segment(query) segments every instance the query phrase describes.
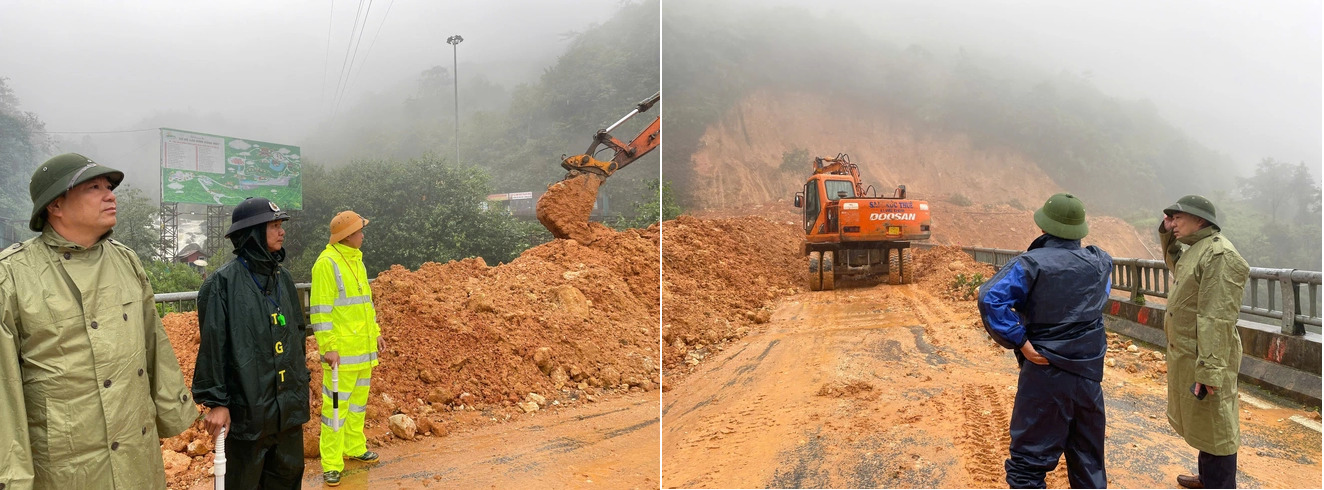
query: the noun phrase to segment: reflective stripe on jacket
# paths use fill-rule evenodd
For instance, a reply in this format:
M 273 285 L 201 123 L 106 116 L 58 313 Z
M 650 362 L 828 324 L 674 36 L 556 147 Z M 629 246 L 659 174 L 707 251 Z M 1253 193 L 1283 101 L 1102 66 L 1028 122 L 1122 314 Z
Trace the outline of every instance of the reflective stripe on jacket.
M 310 295 L 310 313 L 312 328 L 317 339 L 319 352 L 323 356 L 328 352 L 338 352 L 342 370 L 362 369 L 378 365 L 377 339 L 380 335 L 380 330 L 373 307 L 371 289 L 360 250 L 336 243 L 328 245 L 319 256 L 312 270 L 312 287 Z
M 181 373 L 177 359 L 154 306 L 152 288 L 136 255 L 126 246 L 105 238 L 88 248 L 69 242 L 47 226 L 40 236 L 0 251 L 0 445 L 0 482 L 5 488 L 112 489 L 165 488 L 164 469 L 158 437 L 171 437 L 187 429 L 198 413 Z

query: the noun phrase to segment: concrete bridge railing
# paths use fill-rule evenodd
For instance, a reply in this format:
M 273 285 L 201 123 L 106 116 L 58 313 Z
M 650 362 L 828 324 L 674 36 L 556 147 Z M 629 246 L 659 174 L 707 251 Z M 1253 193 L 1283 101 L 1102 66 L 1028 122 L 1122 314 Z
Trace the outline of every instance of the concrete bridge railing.
M 1321 272 L 1252 267 L 1241 307 L 1242 314 L 1238 326 L 1243 345 L 1242 379 L 1303 402 L 1318 405 L 1321 400 Z M 1167 345 L 1164 329 L 1165 305 L 1171 283 L 1171 272 L 1163 261 L 1128 258 L 1114 258 L 1112 288 L 1123 295 L 1112 297 L 1105 309 L 1105 325 L 1108 329 L 1160 347 Z M 974 247 L 961 247 L 977 261 L 1001 267 L 1023 251 Z M 916 244 L 920 248 L 933 248 L 935 244 Z

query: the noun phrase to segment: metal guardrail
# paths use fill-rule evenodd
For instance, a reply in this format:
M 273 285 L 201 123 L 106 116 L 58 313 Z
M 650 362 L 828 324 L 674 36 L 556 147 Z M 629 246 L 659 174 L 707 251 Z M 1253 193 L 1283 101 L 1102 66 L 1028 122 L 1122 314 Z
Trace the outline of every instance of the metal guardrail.
M 179 312 L 196 311 L 198 291 L 166 293 L 155 294 L 154 299 L 159 315 L 168 312 Z M 296 286 L 305 317 L 308 317 L 309 299 L 309 294 L 311 287 L 311 283 L 296 283 Z
M 1307 325 L 1321 327 L 1321 300 L 1320 287 L 1324 275 L 1319 271 L 1252 267 L 1240 310 L 1244 314 L 1268 318 L 1280 322 L 1282 334 L 1300 336 L 1305 334 Z M 1171 282 L 1171 273 L 1164 261 L 1130 258 L 1113 258 L 1112 289 L 1130 292 L 1132 302 L 1143 303 L 1146 296 L 1167 298 Z M 1000 268 L 1023 251 L 974 247 L 960 247 L 977 261 Z M 936 244 L 917 243 L 913 245 L 925 249 L 941 246 Z
M 1278 320 L 1284 335 L 1305 335 L 1305 325 L 1321 327 L 1321 283 L 1324 276 L 1320 271 L 1250 267 L 1250 274 L 1240 311 L 1245 314 Z M 1114 290 L 1130 292 L 1132 302 L 1143 303 L 1145 297 L 1168 298 L 1172 274 L 1163 261 L 1131 258 L 1113 258 L 1112 285 Z M 1001 268 L 1023 251 L 978 247 L 960 247 L 977 261 Z M 196 311 L 197 291 L 158 294 L 154 297 L 160 312 L 163 305 L 169 305 L 170 311 Z M 300 283 L 296 285 L 306 317 L 309 304 L 308 295 L 311 283 Z M 925 249 L 941 246 L 933 243 L 914 243 L 915 247 Z

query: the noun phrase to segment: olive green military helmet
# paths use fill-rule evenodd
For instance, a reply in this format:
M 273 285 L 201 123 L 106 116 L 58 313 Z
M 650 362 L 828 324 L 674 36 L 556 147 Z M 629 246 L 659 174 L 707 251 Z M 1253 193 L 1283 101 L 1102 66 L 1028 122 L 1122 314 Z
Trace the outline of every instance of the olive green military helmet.
M 1088 225 L 1084 205 L 1078 198 L 1068 193 L 1059 193 L 1050 197 L 1034 215 L 1034 221 L 1043 231 L 1051 235 L 1070 240 L 1080 240 L 1088 234 Z
M 1177 212 L 1184 212 L 1201 218 L 1207 221 L 1213 228 L 1219 229 L 1217 222 L 1217 218 L 1215 206 L 1207 198 L 1197 195 L 1188 195 L 1181 198 L 1174 204 L 1164 209 L 1164 214 L 1170 216 Z
M 41 232 L 46 222 L 46 207 L 57 198 L 78 184 L 103 176 L 110 181 L 112 188 L 116 187 L 124 180 L 124 174 L 117 170 L 101 165 L 82 155 L 75 153 L 67 153 L 53 157 L 42 164 L 34 171 L 29 186 L 33 207 L 29 226 L 32 231 Z

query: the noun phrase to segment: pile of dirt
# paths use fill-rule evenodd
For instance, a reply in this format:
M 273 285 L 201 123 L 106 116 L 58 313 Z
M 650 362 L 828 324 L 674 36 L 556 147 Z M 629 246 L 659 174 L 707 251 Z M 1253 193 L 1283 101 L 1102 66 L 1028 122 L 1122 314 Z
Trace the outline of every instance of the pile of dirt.
M 508 264 L 488 266 L 480 257 L 442 264 L 428 263 L 413 272 L 397 266 L 379 275 L 374 285 L 374 302 L 386 349 L 380 353 L 367 413 L 370 448 L 399 440 L 385 429 L 390 415 L 405 414 L 417 422 L 419 435 L 441 436 L 455 429 L 529 411 L 591 401 L 611 393 L 655 390 L 660 382 L 658 344 L 658 227 L 618 232 L 599 226 L 590 227 L 585 246 L 574 240 L 557 240 L 528 250 Z M 182 466 L 168 476 L 171 488 L 185 488 L 211 473 L 211 444 L 198 423 L 188 432 L 163 441 L 168 460 Z M 197 313 L 170 314 L 163 320 L 187 380 L 191 380 L 198 344 Z M 305 457 L 316 457 L 321 396 L 312 399 L 312 419 L 304 427 Z M 320 393 L 322 375 L 314 337 L 307 344 L 312 393 Z
M 214 445 L 212 439 L 203 431 L 201 422 L 196 422 L 180 435 L 162 440 L 162 453 L 165 464 L 168 488 L 186 488 L 199 479 L 211 474 L 213 457 L 210 453 Z M 185 382 L 191 384 L 200 340 L 196 312 L 170 313 L 162 320 L 173 349 L 179 361 Z M 206 410 L 200 406 L 199 410 Z
M 662 287 L 663 321 L 663 359 L 665 368 L 672 369 L 685 362 L 695 365 L 711 345 L 742 336 L 755 324 L 767 323 L 770 315 L 768 307 L 776 298 L 797 292 L 808 282 L 807 265 L 800 251 L 803 235 L 795 226 L 755 217 L 723 219 L 700 219 L 689 216 L 661 223 L 665 244 L 662 250 L 664 270 Z
M 604 179 L 596 174 L 581 174 L 572 178 L 553 183 L 539 199 L 535 209 L 537 219 L 557 238 L 568 238 L 587 244 L 595 234 L 589 227 L 589 220 L 598 190 Z
M 1017 207 L 1007 204 L 977 204 L 962 206 L 942 201 L 930 201 L 933 232 L 928 243 L 1014 250 L 1024 250 L 1041 233 L 1033 220 L 1034 207 Z M 1138 229 L 1121 219 L 1109 216 L 1090 215 L 1088 219 L 1091 233 L 1082 240 L 1082 245 L 1097 245 L 1114 257 L 1161 260 L 1156 233 Z M 700 210 L 693 213 L 700 218 L 731 218 L 746 215 L 757 215 L 774 221 L 797 225 L 802 218 L 803 210 L 795 208 L 788 200 L 781 199 L 733 210 Z
M 915 251 L 916 283 L 925 291 L 940 298 L 955 301 L 975 300 L 977 293 L 977 288 L 984 282 L 992 277 L 996 270 L 993 266 L 975 261 L 970 255 L 957 246 L 939 246 Z
M 195 483 L 212 474 L 214 458 L 214 438 L 205 431 L 203 423 L 200 419 L 178 436 L 162 439 L 162 451 L 168 488 L 189 488 Z M 179 361 L 181 370 L 186 383 L 192 382 L 200 339 L 197 316 L 197 312 L 169 313 L 162 320 L 173 349 Z M 316 449 L 320 420 L 316 415 L 320 409 L 320 397 L 314 399 L 313 417 L 303 427 L 306 458 L 317 456 Z M 305 360 L 310 370 L 318 369 L 315 340 L 310 337 L 306 344 L 307 351 L 314 353 Z M 320 371 L 314 371 L 310 388 L 315 393 L 320 393 Z M 207 409 L 199 404 L 198 409 L 205 415 Z

